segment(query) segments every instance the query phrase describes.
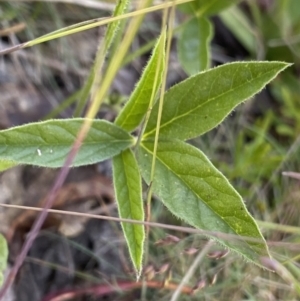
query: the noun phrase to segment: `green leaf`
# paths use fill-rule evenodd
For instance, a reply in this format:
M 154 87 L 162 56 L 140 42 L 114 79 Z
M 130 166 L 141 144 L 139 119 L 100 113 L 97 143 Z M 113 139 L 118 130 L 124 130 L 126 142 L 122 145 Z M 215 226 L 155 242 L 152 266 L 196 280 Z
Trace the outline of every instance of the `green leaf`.
M 49 167 L 58 167 L 62 166 L 69 152 L 84 121 L 82 118 L 73 119 L 53 120 L 28 124 L 0 131 L 0 160 L 11 161 L 16 164 L 28 164 Z M 91 164 L 101 161 L 116 155 L 133 144 L 133 138 L 126 132 L 112 123 L 102 120 L 94 120 L 88 133 L 72 165 L 77 166 Z
M 160 130 L 160 137 L 166 137 L 182 139 L 190 139 L 201 135 L 215 127 L 239 104 L 257 93 L 281 71 L 290 66 L 290 64 L 279 62 L 236 62 L 208 70 L 190 78 L 174 86 L 166 92 L 164 99 L 164 104 Z M 155 134 L 158 111 L 158 103 L 153 108 L 145 132 L 144 137 L 154 136 Z
M 185 24 L 178 40 L 179 59 L 183 68 L 187 74 L 192 75 L 209 68 L 210 62 L 210 52 L 209 47 L 212 36 L 212 26 L 210 21 L 206 18 L 201 17 L 199 18 L 193 18 Z
M 18 165 L 18 164 L 12 161 L 6 160 L 0 160 L 0 172 L 4 171 L 17 165 Z
M 242 0 L 221 0 L 223 1 L 217 0 L 195 0 L 195 1 L 188 3 L 180 5 L 180 9 L 186 13 L 195 13 L 199 16 L 209 16 L 214 15 L 227 8 L 235 4 L 237 4 Z
M 6 240 L 3 236 L 4 235 L 0 234 L 0 287 L 2 286 L 4 278 L 3 273 L 5 270 L 7 265 L 8 255 L 8 248 Z
M 105 51 L 108 51 L 120 26 L 121 20 L 120 20 L 112 22 L 108 25 L 106 34 L 104 38 L 105 39 L 104 42 L 106 47 Z M 113 17 L 120 16 L 125 13 L 128 5 L 129 0 L 119 0 L 114 10 Z
M 134 156 L 129 148 L 113 158 L 113 177 L 115 190 L 119 213 L 119 217 L 133 220 L 144 221 L 144 213 L 142 195 L 142 191 L 141 178 L 138 165 Z M 139 278 L 142 269 L 143 249 L 145 235 L 144 226 L 140 224 L 122 223 L 121 223 L 128 247 L 130 256 Z
M 158 144 L 156 159 L 156 167 L 153 184 L 153 191 L 160 197 L 162 201 L 171 212 L 191 225 L 204 230 L 213 231 L 218 234 L 213 238 L 219 242 L 242 255 L 247 259 L 260 265 L 258 261 L 261 256 L 269 256 L 268 249 L 264 239 L 260 232 L 256 223 L 247 210 L 241 197 L 230 184 L 226 178 L 218 171 L 201 151 L 190 145 L 178 140 L 160 140 Z M 140 147 L 140 152 L 138 158 L 141 172 L 145 180 L 149 185 L 154 143 L 151 141 L 143 141 Z M 219 232 L 223 233 L 236 235 L 240 236 L 241 240 L 231 238 L 222 237 Z M 257 239 L 257 241 L 247 241 L 241 238 L 241 236 Z
M 150 104 L 151 98 L 155 96 L 161 85 L 163 72 L 165 67 L 165 52 L 166 32 L 164 31 L 158 40 L 152 54 L 152 56 L 147 65 L 138 83 L 129 100 L 124 107 L 116 119 L 115 123 L 124 129 L 128 131 L 132 131 L 138 126 L 139 126 L 146 113 L 148 109 Z

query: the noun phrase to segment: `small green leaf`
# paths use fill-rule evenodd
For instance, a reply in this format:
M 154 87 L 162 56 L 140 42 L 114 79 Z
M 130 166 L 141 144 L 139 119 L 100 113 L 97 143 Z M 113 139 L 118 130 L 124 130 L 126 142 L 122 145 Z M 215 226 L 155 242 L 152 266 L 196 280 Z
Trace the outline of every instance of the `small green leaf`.
M 3 274 L 3 273 L 5 270 L 7 265 L 8 255 L 8 248 L 6 240 L 3 236 L 3 235 L 0 234 L 0 287 L 2 286 L 4 277 Z
M 28 124 L 0 131 L 0 160 L 5 161 L 11 161 L 16 164 L 28 164 L 47 167 L 58 167 L 62 166 L 69 152 L 84 121 L 81 117 L 72 119 L 52 120 Z M 102 161 L 116 155 L 133 144 L 133 138 L 126 132 L 112 123 L 102 120 L 94 120 L 88 133 L 72 165 L 77 166 L 91 164 Z
M 180 9 L 186 13 L 195 13 L 199 16 L 209 16 L 214 15 L 237 3 L 241 2 L 241 0 L 195 0 L 195 1 L 188 3 L 180 5 Z
M 119 217 L 133 220 L 144 221 L 144 214 L 142 194 L 141 178 L 138 165 L 134 156 L 130 149 L 124 151 L 113 159 L 113 177 L 115 190 L 119 213 Z M 143 249 L 145 235 L 144 226 L 139 224 L 123 223 L 121 223 L 128 247 L 130 256 L 139 278 L 142 269 Z
M 164 100 L 164 104 L 160 130 L 160 137 L 166 137 L 182 139 L 184 140 L 193 138 L 203 134 L 215 127 L 239 104 L 257 93 L 280 72 L 291 65 L 283 62 L 236 62 L 208 70 L 192 77 L 176 85 L 166 92 Z M 158 111 L 158 103 L 153 108 L 145 132 L 144 137 L 153 137 L 155 134 Z
M 179 59 L 183 68 L 187 74 L 192 75 L 209 68 L 210 62 L 210 52 L 209 47 L 212 36 L 212 26 L 210 21 L 206 18 L 201 17 L 199 18 L 192 18 L 183 28 L 178 41 Z
M 110 47 L 119 28 L 119 26 L 121 22 L 121 20 L 120 20 L 109 23 L 108 25 L 106 34 L 104 38 L 105 40 L 104 42 L 106 47 L 105 51 L 108 51 Z M 120 16 L 125 13 L 128 5 L 129 0 L 119 0 L 114 10 L 113 17 Z
M 226 178 L 218 171 L 201 151 L 190 145 L 178 140 L 160 140 L 158 144 L 156 159 L 156 167 L 153 184 L 153 191 L 160 197 L 163 202 L 171 212 L 191 225 L 204 230 L 213 231 L 218 234 L 214 238 L 227 247 L 241 254 L 247 259 L 260 265 L 259 260 L 260 256 L 269 256 L 268 249 L 264 239 L 260 232 L 256 223 L 247 210 L 241 197 L 230 184 Z M 142 175 L 148 184 L 150 180 L 150 173 L 154 146 L 153 141 L 143 141 L 140 147 L 140 151 L 138 159 Z M 241 240 L 231 238 L 222 237 L 219 232 L 239 236 Z M 241 236 L 257 239 L 257 241 L 245 241 Z
M 161 50 L 164 49 L 165 51 L 166 32 L 164 31 L 158 40 L 156 45 L 153 51 L 152 56 L 147 65 L 138 83 L 129 100 L 124 107 L 116 119 L 115 123 L 124 129 L 128 131 L 132 131 L 138 126 L 139 126 L 147 111 L 149 107 L 151 96 L 155 97 L 155 96 L 161 85 L 163 72 L 165 67 L 165 52 Z

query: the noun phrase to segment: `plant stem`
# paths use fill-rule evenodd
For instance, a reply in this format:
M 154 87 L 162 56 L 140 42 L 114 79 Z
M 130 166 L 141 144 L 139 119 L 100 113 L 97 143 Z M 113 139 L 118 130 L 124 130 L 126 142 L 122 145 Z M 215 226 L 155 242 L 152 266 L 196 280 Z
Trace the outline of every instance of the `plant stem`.
M 183 290 L 183 289 L 188 282 L 191 278 L 195 272 L 200 263 L 203 259 L 204 257 L 210 249 L 213 243 L 213 241 L 209 240 L 202 250 L 195 259 L 194 261 L 185 275 L 181 282 L 178 286 L 176 290 L 172 296 L 171 301 L 175 301 L 178 300 L 179 297 Z

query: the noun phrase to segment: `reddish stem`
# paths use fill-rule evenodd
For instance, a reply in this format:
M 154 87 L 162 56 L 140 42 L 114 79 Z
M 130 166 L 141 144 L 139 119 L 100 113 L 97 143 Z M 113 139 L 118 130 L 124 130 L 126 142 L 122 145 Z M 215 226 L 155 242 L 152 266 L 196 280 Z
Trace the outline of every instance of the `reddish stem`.
M 41 301 L 62 301 L 69 300 L 76 297 L 80 296 L 84 294 L 90 294 L 94 296 L 101 296 L 113 293 L 119 291 L 125 291 L 140 288 L 143 286 L 143 282 L 139 281 L 140 282 L 126 281 L 118 281 L 114 284 L 102 284 L 95 286 L 85 288 L 64 290 L 62 291 L 50 294 Z M 174 283 L 166 283 L 158 281 L 147 281 L 146 283 L 147 287 L 152 288 L 160 289 L 162 288 L 170 290 L 174 290 L 179 286 Z M 193 288 L 184 285 L 181 292 L 185 294 L 191 294 L 194 292 Z

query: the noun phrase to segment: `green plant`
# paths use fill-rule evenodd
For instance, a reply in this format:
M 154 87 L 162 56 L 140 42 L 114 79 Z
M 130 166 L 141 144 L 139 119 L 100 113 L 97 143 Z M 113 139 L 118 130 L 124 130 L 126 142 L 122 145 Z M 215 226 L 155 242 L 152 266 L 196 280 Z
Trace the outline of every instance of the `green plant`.
M 256 93 L 279 72 L 289 65 L 278 62 L 257 62 L 228 64 L 196 75 L 170 89 L 164 96 L 164 114 L 159 113 L 159 101 L 154 105 L 140 142 L 129 134 L 138 127 L 147 111 L 152 90 L 150 77 L 156 74 L 152 71 L 159 67 L 155 58 L 159 48 L 157 47 L 132 97 L 120 113 L 115 124 L 102 120 L 94 120 L 73 164 L 75 166 L 97 163 L 113 156 L 114 182 L 119 209 L 120 217 L 141 221 L 144 219 L 140 171 L 148 184 L 152 183 L 153 190 L 174 214 L 196 227 L 206 230 L 257 238 L 256 242 L 237 241 L 220 238 L 215 238 L 226 246 L 240 253 L 248 259 L 257 263 L 260 256 L 268 256 L 267 248 L 255 222 L 248 212 L 241 198 L 221 173 L 215 169 L 203 153 L 184 141 L 201 135 L 219 124 L 231 111 L 235 106 Z M 1 131 L 0 136 L 1 141 L 0 156 L 2 163 L 21 164 L 29 164 L 47 167 L 58 167 L 62 165 L 85 119 L 69 119 L 67 120 L 52 120 L 25 125 Z M 132 260 L 139 273 L 142 265 L 144 230 L 142 225 L 122 223 Z M 155 173 L 151 179 L 151 170 L 152 162 L 156 162 Z M 160 137 L 156 147 L 155 136 L 159 131 Z M 157 119 L 161 119 L 160 128 L 156 129 Z M 136 151 L 136 158 L 132 150 L 132 146 Z M 144 97 L 139 97 L 139 89 Z M 157 44 L 162 43 L 162 37 Z
M 0 234 L 0 286 L 2 285 L 3 281 L 3 272 L 5 271 L 7 263 L 8 255 L 8 248 L 6 240 L 3 236 L 3 235 Z
M 222 11 L 219 15 L 224 24 L 239 41 L 248 52 L 251 58 L 267 60 L 294 61 L 294 66 L 274 83 L 271 86 L 271 91 L 277 101 L 275 105 L 277 111 L 281 111 L 273 119 L 273 125 L 278 135 L 283 136 L 289 145 L 299 134 L 299 104 L 298 97 L 299 93 L 298 74 L 300 59 L 299 53 L 300 45 L 300 27 L 298 22 L 300 15 L 300 5 L 298 0 L 291 0 L 287 1 L 276 1 L 264 5 L 255 1 L 245 1 L 245 6 L 232 6 L 228 10 Z M 246 5 L 248 9 L 244 9 Z
M 171 212 L 191 225 L 207 232 L 203 232 L 226 247 L 240 254 L 250 261 L 260 265 L 260 257 L 269 256 L 267 245 L 256 223 L 247 210 L 241 197 L 224 177 L 201 151 L 186 142 L 207 132 L 221 123 L 236 106 L 258 92 L 280 72 L 290 65 L 282 62 L 240 62 L 229 64 L 200 73 L 178 84 L 159 97 L 157 95 L 164 78 L 166 61 L 165 52 L 166 37 L 167 33 L 163 30 L 140 80 L 128 101 L 114 122 L 85 118 L 44 121 L 11 128 L 0 132 L 0 159 L 2 171 L 17 164 L 28 164 L 53 168 L 63 166 L 66 158 L 78 134 L 84 125 L 89 124 L 89 129 L 71 166 L 78 166 L 96 163 L 109 158 L 113 158 L 113 176 L 120 217 L 128 220 L 121 222 L 132 261 L 139 277 L 142 268 L 145 234 L 143 223 L 144 219 L 144 206 L 142 196 L 142 178 L 146 181 L 150 188 L 162 201 Z M 95 65 L 96 70 L 102 66 L 104 54 L 109 48 L 117 26 L 110 27 L 103 46 L 99 51 Z M 99 106 L 106 90 L 91 93 L 96 99 L 94 107 Z M 26 47 L 50 39 L 50 34 L 28 45 Z M 55 33 L 52 37 L 59 37 L 66 33 L 62 30 Z M 94 81 L 98 84 L 101 79 L 93 75 Z M 109 81 L 106 77 L 103 81 L 107 87 Z M 136 136 L 132 135 L 138 128 L 140 133 Z M 91 91 L 92 85 L 88 81 L 87 86 Z M 118 14 L 125 10 L 123 6 Z M 233 237 L 238 236 L 239 240 Z
M 178 7 L 191 17 L 186 22 L 181 25 L 180 35 L 178 41 L 178 56 L 182 66 L 188 75 L 192 75 L 209 68 L 210 66 L 210 58 L 211 54 L 210 47 L 210 43 L 213 36 L 213 25 L 209 17 L 217 14 L 231 6 L 240 2 L 240 0 L 229 0 L 221 1 L 213 0 L 211 1 L 199 0 L 184 4 Z

